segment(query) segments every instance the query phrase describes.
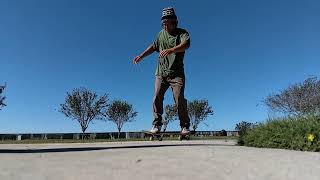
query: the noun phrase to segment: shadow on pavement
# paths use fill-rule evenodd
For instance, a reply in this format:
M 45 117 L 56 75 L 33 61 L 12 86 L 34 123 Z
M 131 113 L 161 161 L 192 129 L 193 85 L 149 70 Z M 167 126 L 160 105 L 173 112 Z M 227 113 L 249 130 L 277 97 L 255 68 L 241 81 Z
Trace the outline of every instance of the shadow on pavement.
M 168 147 L 172 147 L 185 146 L 183 147 L 190 146 L 234 146 L 236 145 L 220 144 L 159 144 L 155 145 L 151 144 L 149 145 L 131 145 L 123 146 L 103 147 L 85 147 L 65 148 L 57 148 L 37 149 L 0 149 L 0 154 L 9 153 L 51 153 L 68 152 L 72 152 L 91 151 L 103 150 L 120 149 L 129 149 L 148 148 Z

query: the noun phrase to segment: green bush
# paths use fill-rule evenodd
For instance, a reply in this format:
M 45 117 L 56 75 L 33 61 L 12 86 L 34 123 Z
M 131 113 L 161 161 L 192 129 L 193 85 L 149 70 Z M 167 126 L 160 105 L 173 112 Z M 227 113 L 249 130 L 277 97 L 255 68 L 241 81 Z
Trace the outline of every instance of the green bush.
M 249 122 L 243 121 L 239 123 L 237 123 L 235 128 L 239 133 L 238 145 L 244 145 L 244 141 L 243 139 L 247 132 L 249 130 L 253 128 L 254 124 Z
M 292 117 L 283 118 L 275 119 L 270 119 L 265 123 L 261 123 L 256 125 L 252 128 L 247 130 L 242 139 L 245 146 L 259 147 L 268 148 L 278 148 L 295 150 L 308 151 L 320 151 L 320 123 L 319 116 L 313 115 L 306 115 L 308 116 Z

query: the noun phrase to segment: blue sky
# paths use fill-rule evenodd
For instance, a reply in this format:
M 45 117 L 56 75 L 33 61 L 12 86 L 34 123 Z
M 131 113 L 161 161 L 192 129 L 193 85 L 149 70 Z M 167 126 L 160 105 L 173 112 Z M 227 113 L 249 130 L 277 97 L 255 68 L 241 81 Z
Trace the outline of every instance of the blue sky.
M 0 4 L 0 84 L 8 83 L 5 93 L 8 105 L 0 113 L 0 133 L 59 132 L 79 132 L 80 128 L 77 122 L 66 118 L 57 111 L 67 92 L 79 87 L 86 87 L 100 94 L 109 93 L 111 99 L 124 99 L 131 103 L 139 114 L 135 122 L 125 125 L 123 131 L 137 131 L 150 128 L 152 119 L 151 108 L 154 84 L 154 75 L 157 55 L 153 54 L 145 59 L 137 66 L 131 64 L 133 58 L 140 53 L 153 41 L 160 30 L 160 19 L 162 7 L 174 6 L 179 20 L 179 26 L 189 31 L 192 44 L 185 57 L 186 85 L 186 99 L 206 98 L 215 110 L 215 114 L 206 120 L 210 127 L 201 125 L 198 130 L 233 130 L 236 123 L 245 120 L 250 122 L 263 121 L 268 117 L 268 111 L 260 102 L 269 94 L 280 90 L 291 84 L 302 81 L 312 75 L 320 77 L 320 0 L 279 0 L 261 1 L 249 0 L 237 1 L 213 0 L 192 1 L 174 0 L 149 1 L 145 0 L 133 1 L 112 1 L 58 0 L 54 1 L 44 0 L 2 0 Z M 115 125 L 109 123 L 97 121 L 89 126 L 88 132 L 116 131 Z M 166 95 L 165 104 L 174 103 L 170 89 Z M 169 130 L 178 130 L 178 122 L 169 125 Z

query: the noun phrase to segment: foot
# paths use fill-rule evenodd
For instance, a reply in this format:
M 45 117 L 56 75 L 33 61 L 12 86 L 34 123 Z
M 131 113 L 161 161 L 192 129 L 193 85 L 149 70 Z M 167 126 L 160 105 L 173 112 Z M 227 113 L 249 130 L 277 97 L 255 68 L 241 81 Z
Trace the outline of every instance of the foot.
M 150 133 L 155 134 L 160 132 L 161 128 L 161 126 L 152 125 L 154 126 L 151 128 Z
M 185 135 L 190 134 L 190 132 L 189 128 L 183 127 L 181 131 L 181 134 Z

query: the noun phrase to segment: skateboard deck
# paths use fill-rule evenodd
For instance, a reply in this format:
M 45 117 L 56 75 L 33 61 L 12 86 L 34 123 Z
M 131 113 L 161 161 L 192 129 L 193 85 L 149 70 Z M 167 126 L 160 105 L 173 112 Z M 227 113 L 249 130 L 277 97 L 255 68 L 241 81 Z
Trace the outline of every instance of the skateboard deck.
M 156 140 L 161 141 L 163 140 L 163 135 L 167 133 L 165 132 L 152 133 L 148 131 L 144 133 L 146 133 L 146 134 L 150 135 L 150 136 L 149 140 L 152 141 Z M 180 133 L 178 139 L 178 140 L 182 141 L 183 140 L 190 140 L 190 133 L 188 134 L 184 134 Z

